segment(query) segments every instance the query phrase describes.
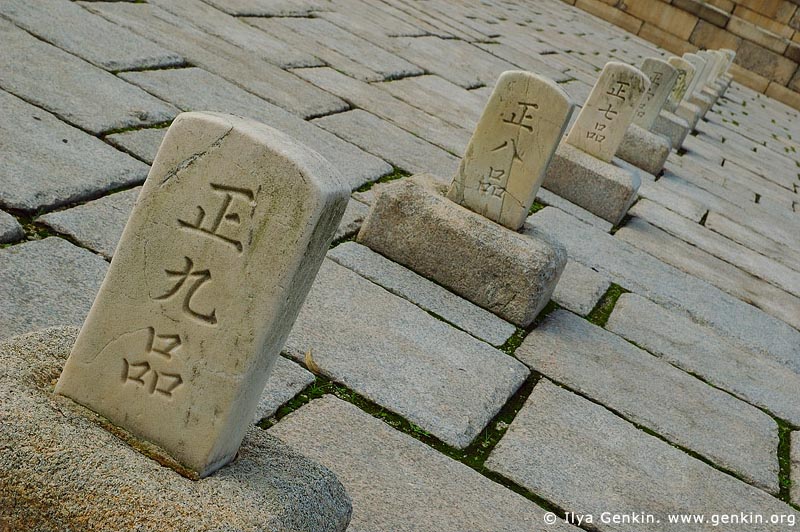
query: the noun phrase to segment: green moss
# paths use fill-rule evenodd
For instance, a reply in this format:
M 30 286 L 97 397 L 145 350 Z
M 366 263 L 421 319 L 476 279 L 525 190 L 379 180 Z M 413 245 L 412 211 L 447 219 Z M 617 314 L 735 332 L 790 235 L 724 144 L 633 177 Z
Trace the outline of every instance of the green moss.
M 613 282 L 610 287 L 599 301 L 595 307 L 589 314 L 586 319 L 592 323 L 601 327 L 605 326 L 620 296 L 629 291 Z
M 779 497 L 786 502 L 791 502 L 790 496 L 791 480 L 791 468 L 790 445 L 791 433 L 794 428 L 782 419 L 774 418 L 778 425 L 779 431 L 778 459 L 779 463 Z
M 410 173 L 400 168 L 393 166 L 393 171 L 375 181 L 367 183 L 363 185 L 356 190 L 358 192 L 364 192 L 370 189 L 375 185 L 379 183 L 384 183 L 396 180 L 401 178 L 410 176 Z
M 534 201 L 529 211 L 529 215 L 531 215 L 545 208 L 547 206 L 538 202 Z

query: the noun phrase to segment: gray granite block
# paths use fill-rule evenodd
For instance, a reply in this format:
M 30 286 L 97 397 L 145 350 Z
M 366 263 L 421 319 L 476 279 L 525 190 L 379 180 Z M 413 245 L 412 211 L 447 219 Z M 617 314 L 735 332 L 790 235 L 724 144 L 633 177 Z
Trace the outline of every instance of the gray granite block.
M 541 204 L 557 208 L 584 222 L 593 226 L 605 232 L 609 232 L 614 227 L 611 223 L 570 202 L 558 195 L 544 188 L 540 188 L 537 192 L 536 201 Z
M 85 130 L 98 134 L 111 130 L 139 126 L 145 126 L 170 120 L 177 115 L 178 110 L 99 68 L 36 38 L 5 20 L 0 20 L 0 39 L 3 43 L 4 53 L 0 55 L 0 87 L 54 113 L 64 120 Z
M 0 4 L 0 14 L 41 39 L 107 70 L 113 71 L 174 66 L 184 62 L 182 57 L 105 20 L 80 7 L 77 3 L 66 0 L 42 0 L 34 2 L 23 0 L 8 0 Z
M 627 130 L 616 155 L 620 158 L 634 165 L 651 174 L 656 175 L 662 170 L 671 150 L 671 145 L 669 140 L 663 136 L 652 133 L 632 123 Z
M 96 138 L 66 124 L 47 112 L 31 105 L 5 92 L 0 90 L 0 113 L 4 117 L 0 124 L 0 143 L 3 147 L 3 156 L 0 160 L 0 206 L 30 212 L 51 208 L 91 197 L 113 188 L 139 183 L 145 179 L 148 169 L 146 165 L 111 147 Z
M 800 431 L 794 431 L 791 433 L 790 446 L 790 478 L 796 479 L 800 478 Z M 792 482 L 790 493 L 792 503 L 796 505 L 800 504 L 800 482 Z
M 88 312 L 106 272 L 108 265 L 103 259 L 60 238 L 51 237 L 43 240 L 27 242 L 0 250 L 0 339 L 56 325 L 80 325 Z
M 66 398 L 52 393 L 52 381 L 57 379 L 77 334 L 77 328 L 61 327 L 20 336 L 0 344 L 0 393 L 4 406 L 0 437 L 5 447 L 0 456 L 0 491 L 3 495 L 0 520 L 9 530 L 87 530 L 87 526 L 101 530 L 138 530 L 144 532 L 168 532 L 181 530 L 286 531 L 308 530 L 338 532 L 346 530 L 353 507 L 343 487 L 331 471 L 305 457 L 259 428 L 251 428 L 244 440 L 235 461 L 212 476 L 199 481 L 188 479 L 154 459 L 161 454 L 145 442 L 136 442 L 140 452 L 124 441 L 124 432 L 119 429 L 105 430 L 108 425 L 93 413 Z
M 682 118 L 664 109 L 656 118 L 651 130 L 655 134 L 663 136 L 669 139 L 673 150 L 679 149 L 682 145 L 691 128 L 688 122 Z
M 351 198 L 340 223 L 334 236 L 334 241 L 353 236 L 357 233 L 360 228 L 363 221 L 368 214 L 369 208 L 366 204 Z
M 600 403 L 634 423 L 645 426 L 672 442 L 696 452 L 719 466 L 737 473 L 749 482 L 774 493 L 778 493 L 778 427 L 774 420 L 756 408 L 693 377 L 625 341 L 621 338 L 567 311 L 559 310 L 548 315 L 541 324 L 529 334 L 514 355 L 534 370 Z M 728 437 L 732 432 L 736 438 Z
M 112 257 L 141 187 L 137 187 L 133 189 L 109 195 L 99 199 L 73 208 L 47 214 L 35 219 L 56 231 L 71 237 L 82 246 L 90 249 L 109 259 Z
M 687 101 L 681 101 L 678 107 L 675 111 L 676 116 L 685 119 L 692 129 L 695 128 L 702 114 L 702 110 L 697 106 Z
M 694 222 L 699 223 L 708 212 L 708 208 L 702 203 L 692 198 L 680 194 L 663 185 L 661 181 L 654 181 L 644 180 L 639 190 L 639 196 L 659 204 L 677 213 Z
M 624 294 L 619 298 L 607 323 L 606 328 L 673 364 L 746 401 L 766 410 L 796 426 L 800 426 L 800 374 L 764 355 L 739 348 L 717 334 L 711 329 L 698 324 L 681 314 L 672 312 L 635 294 Z
M 7 243 L 24 238 L 24 232 L 22 227 L 16 219 L 11 215 L 3 211 L 0 211 L 0 243 Z
M 621 286 L 669 308 L 678 308 L 688 313 L 695 320 L 713 327 L 725 336 L 750 349 L 764 352 L 795 367 L 800 371 L 800 332 L 784 322 L 715 288 L 706 282 L 686 274 L 662 262 L 624 242 L 584 223 L 557 209 L 545 208 L 528 219 L 538 234 L 560 242 L 566 249 L 570 258 L 602 273 Z
M 515 326 L 489 312 L 454 294 L 442 287 L 418 275 L 412 271 L 355 242 L 348 242 L 336 247 L 328 253 L 328 257 L 339 264 L 348 268 L 399 296 L 438 316 L 465 331 L 496 346 L 501 346 L 515 331 Z
M 280 17 L 299 16 L 307 16 L 312 11 L 324 9 L 325 3 L 319 0 L 271 0 L 267 2 L 263 0 L 204 0 L 209 4 L 231 15 L 242 16 Z
M 573 312 L 582 316 L 588 315 L 606 292 L 610 286 L 609 280 L 603 275 L 575 261 L 569 259 L 552 296 L 552 300 L 561 306 Z
M 523 364 L 484 343 L 438 320 L 410 302 L 394 295 L 350 270 L 327 259 L 323 264 L 286 344 L 285 351 L 295 360 L 303 360 L 309 351 L 322 374 L 346 386 L 370 400 L 404 417 L 448 444 L 460 448 L 466 447 L 496 414 L 527 377 L 528 371 Z
M 709 524 L 670 523 L 668 516 L 674 514 L 699 514 L 710 520 L 713 514 L 739 514 L 746 512 L 800 517 L 791 507 L 761 490 L 723 473 L 644 432 L 598 405 L 543 380 L 536 387 L 486 462 L 486 468 L 499 473 L 556 505 L 584 518 L 591 514 L 594 528 L 602 532 L 630 532 L 644 530 L 651 532 L 706 532 L 718 529 Z M 604 512 L 621 516 L 653 515 L 653 522 L 642 525 L 605 523 L 601 521 Z M 773 532 L 786 531 L 786 521 L 782 524 L 758 526 L 758 530 Z
M 797 240 L 795 246 L 781 244 L 770 238 L 770 234 L 765 235 L 736 222 L 722 214 L 713 211 L 708 214 L 704 225 L 711 230 L 758 253 L 780 262 L 796 271 L 800 271 L 800 239 Z
M 350 111 L 327 116 L 311 121 L 316 125 L 359 147 L 365 151 L 387 161 L 393 165 L 410 173 L 432 173 L 446 182 L 458 171 L 459 159 L 446 151 L 372 114 L 360 109 Z
M 273 416 L 278 409 L 296 396 L 315 381 L 314 375 L 310 372 L 296 363 L 283 357 L 278 356 L 258 404 L 254 418 L 254 424 Z
M 579 530 L 559 520 L 553 525 L 544 525 L 544 509 L 481 475 L 472 469 L 442 454 L 332 395 L 325 395 L 283 419 L 268 432 L 304 455 L 330 468 L 342 483 L 353 501 L 353 516 L 348 530 L 352 532 L 381 531 L 453 532 L 566 532 Z
M 134 130 L 110 135 L 104 138 L 109 142 L 118 148 L 135 156 L 151 165 L 163 140 L 168 128 L 146 128 L 144 129 Z
M 352 190 L 391 172 L 389 164 L 309 122 L 265 101 L 217 76 L 197 68 L 125 73 L 122 77 L 165 100 L 171 102 L 183 111 L 208 111 L 223 112 L 255 119 L 279 130 L 315 150 L 331 162 L 347 180 Z

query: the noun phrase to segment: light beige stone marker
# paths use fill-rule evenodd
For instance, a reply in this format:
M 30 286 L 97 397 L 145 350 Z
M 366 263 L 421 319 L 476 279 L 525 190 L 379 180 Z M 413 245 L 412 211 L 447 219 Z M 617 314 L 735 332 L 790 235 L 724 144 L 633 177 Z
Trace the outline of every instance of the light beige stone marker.
M 668 98 L 677 78 L 677 70 L 667 62 L 656 58 L 645 58 L 640 69 L 650 80 L 650 86 L 638 103 L 634 117 L 633 122 L 646 130 L 650 130 Z
M 668 63 L 676 69 L 677 73 L 676 81 L 674 86 L 665 105 L 665 109 L 670 112 L 674 112 L 684 97 L 695 76 L 695 67 L 685 59 L 677 56 L 673 56 L 668 59 Z
M 699 91 L 702 87 L 703 79 L 706 73 L 707 63 L 706 59 L 696 54 L 690 53 L 683 54 L 683 58 L 692 64 L 695 68 L 695 75 L 687 90 L 685 97 L 687 100 L 691 98 L 695 92 Z
M 544 173 L 563 134 L 574 107 L 566 93 L 552 80 L 525 71 L 507 71 L 500 76 L 469 143 L 457 173 L 449 187 L 447 198 L 514 231 L 522 227 L 544 177 Z
M 650 83 L 644 74 L 635 67 L 623 63 L 611 61 L 606 64 L 586 102 L 571 129 L 566 141 L 577 148 L 605 162 L 610 162 L 616 153 L 628 127 L 633 119 L 636 107 L 643 94 L 648 90 Z
M 197 477 L 206 476 L 233 459 L 248 428 L 270 372 L 320 266 L 348 200 L 349 191 L 338 174 L 324 158 L 276 130 L 254 121 L 216 113 L 183 113 L 171 125 L 129 219 L 108 272 L 55 389 L 140 438 L 156 444 Z

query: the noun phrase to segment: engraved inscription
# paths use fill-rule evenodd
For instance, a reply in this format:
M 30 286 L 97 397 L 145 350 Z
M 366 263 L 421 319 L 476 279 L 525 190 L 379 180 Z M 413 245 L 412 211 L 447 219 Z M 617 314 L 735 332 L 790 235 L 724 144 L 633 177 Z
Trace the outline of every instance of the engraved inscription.
M 193 261 L 188 257 L 184 257 L 184 267 L 180 270 L 164 270 L 168 278 L 175 280 L 175 282 L 171 289 L 164 294 L 153 299 L 158 300 L 169 300 L 176 296 L 182 291 L 184 295 L 181 307 L 184 313 L 206 325 L 217 325 L 216 309 L 212 309 L 210 313 L 203 313 L 194 309 L 192 305 L 192 299 L 196 293 L 203 285 L 211 280 L 211 273 L 209 269 L 200 270 L 196 270 Z M 185 286 L 186 290 L 182 290 Z
M 502 121 L 509 124 L 524 128 L 530 132 L 534 131 L 532 122 L 534 119 L 533 110 L 539 110 L 539 104 L 521 101 L 517 103 L 517 110 L 510 113 L 510 118 L 503 118 Z
M 178 224 L 182 229 L 200 234 L 234 247 L 240 254 L 243 250 L 243 245 L 241 241 L 230 235 L 230 231 L 235 231 L 242 223 L 241 214 L 237 209 L 241 210 L 241 206 L 250 206 L 250 215 L 252 215 L 252 209 L 256 206 L 254 192 L 248 189 L 211 183 L 210 186 L 213 192 L 220 196 L 220 201 L 213 216 L 207 216 L 206 210 L 200 206 L 196 206 L 197 214 L 193 222 L 178 219 Z
M 140 386 L 150 394 L 170 398 L 175 390 L 183 384 L 182 376 L 178 372 L 157 370 L 151 362 L 155 355 L 166 358 L 170 363 L 175 352 L 182 346 L 181 336 L 176 334 L 158 335 L 153 327 L 147 327 L 148 338 L 143 353 L 132 357 L 123 357 L 122 383 L 133 383 Z

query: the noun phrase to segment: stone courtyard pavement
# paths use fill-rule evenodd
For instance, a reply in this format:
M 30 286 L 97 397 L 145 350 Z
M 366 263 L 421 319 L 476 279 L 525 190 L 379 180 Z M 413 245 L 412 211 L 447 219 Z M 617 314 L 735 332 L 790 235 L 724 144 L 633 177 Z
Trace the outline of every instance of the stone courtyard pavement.
M 354 190 L 347 212 L 262 399 L 256 423 L 298 451 L 334 471 L 353 500 L 352 531 L 611 531 L 792 530 L 800 498 L 800 118 L 797 111 L 735 83 L 667 162 L 663 175 L 643 181 L 639 200 L 617 228 L 542 188 L 526 228 L 562 242 L 570 260 L 549 307 L 529 330 L 521 330 L 352 240 L 381 182 L 425 171 L 450 180 L 496 79 L 505 70 L 524 69 L 553 78 L 580 106 L 607 60 L 639 65 L 646 56 L 667 57 L 663 50 L 557 0 L 148 0 L 142 3 L 53 0 L 0 0 L 0 340 L 51 326 L 80 326 L 102 281 L 127 218 L 168 124 L 182 111 L 221 111 L 254 118 L 289 134 L 326 156 Z M 670 514 L 698 515 L 707 523 L 669 523 Z M 713 525 L 731 514 L 745 523 Z M 657 522 L 636 524 L 651 514 Z

